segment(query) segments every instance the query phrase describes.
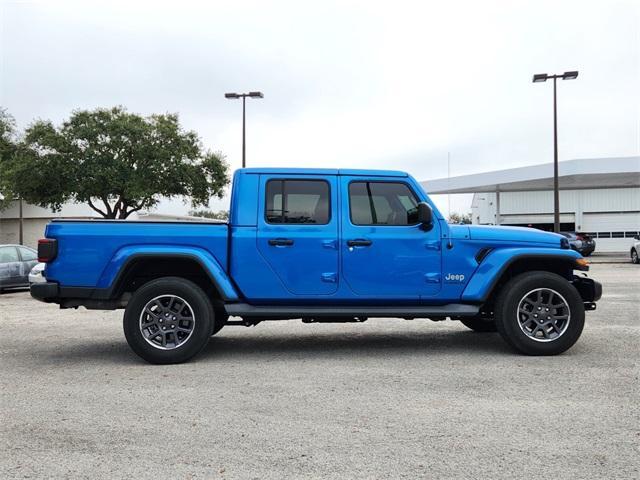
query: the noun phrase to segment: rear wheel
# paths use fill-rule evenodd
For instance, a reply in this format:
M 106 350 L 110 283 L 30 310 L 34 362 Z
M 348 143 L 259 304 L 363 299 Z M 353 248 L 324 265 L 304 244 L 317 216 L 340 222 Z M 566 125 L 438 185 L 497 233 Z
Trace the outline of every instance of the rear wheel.
M 640 259 L 638 255 L 638 253 L 635 248 L 632 248 L 631 253 L 631 257 L 632 263 L 636 264 L 640 264 Z
M 555 355 L 565 351 L 575 344 L 582 332 L 584 324 L 584 305 L 579 293 L 565 278 L 550 272 L 535 271 L 521 274 L 507 283 L 499 294 L 496 304 L 496 325 L 499 332 L 508 344 L 522 353 L 529 355 Z
M 469 318 L 467 319 L 460 319 L 461 323 L 470 329 L 476 332 L 496 332 L 497 330 L 496 324 L 494 318 Z
M 126 339 L 133 351 L 142 358 L 150 363 L 163 364 L 180 363 L 190 359 L 201 351 L 207 343 L 215 320 L 214 310 L 205 293 L 195 284 L 185 279 L 177 277 L 166 277 L 146 283 L 134 293 L 126 308 L 123 321 L 123 326 Z
M 213 328 L 211 333 L 211 337 L 212 336 L 216 335 L 226 324 L 227 319 L 228 321 L 228 316 L 223 308 L 214 308 L 215 316 L 215 321 L 213 324 Z

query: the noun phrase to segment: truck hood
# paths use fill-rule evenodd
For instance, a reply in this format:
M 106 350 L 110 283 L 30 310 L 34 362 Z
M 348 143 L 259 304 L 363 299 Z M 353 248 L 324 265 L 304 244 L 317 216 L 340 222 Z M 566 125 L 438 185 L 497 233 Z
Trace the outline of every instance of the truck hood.
M 522 227 L 492 226 L 476 225 L 450 225 L 451 233 L 452 238 L 463 238 L 467 237 L 472 240 L 498 241 L 519 242 L 541 244 L 546 244 L 551 246 L 561 247 L 561 241 L 564 237 L 561 235 L 532 228 Z

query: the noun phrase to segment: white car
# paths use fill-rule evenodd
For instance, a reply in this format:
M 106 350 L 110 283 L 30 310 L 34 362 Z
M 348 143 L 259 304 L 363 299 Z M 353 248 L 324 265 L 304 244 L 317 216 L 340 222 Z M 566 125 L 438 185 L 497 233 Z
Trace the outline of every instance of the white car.
M 29 284 L 38 283 L 43 283 L 47 281 L 43 274 L 45 266 L 45 263 L 37 263 L 31 270 L 28 275 Z
M 636 236 L 635 238 L 634 236 L 634 242 L 631 248 L 630 253 L 632 263 L 636 264 L 640 264 L 640 237 Z

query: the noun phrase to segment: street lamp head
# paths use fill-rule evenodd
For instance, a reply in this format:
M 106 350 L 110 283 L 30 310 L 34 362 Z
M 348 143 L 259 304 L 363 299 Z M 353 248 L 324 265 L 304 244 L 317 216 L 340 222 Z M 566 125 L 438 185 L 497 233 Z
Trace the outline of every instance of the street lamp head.
M 248 96 L 254 98 L 264 98 L 264 96 L 262 92 L 256 91 L 252 91 L 254 92 L 249 92 Z
M 562 79 L 564 80 L 575 79 L 578 77 L 578 71 L 567 71 L 562 75 Z
M 225 98 L 231 99 L 235 99 L 240 98 L 240 95 L 236 93 L 225 93 Z
M 544 74 L 534 74 L 533 79 L 533 83 L 545 82 L 548 78 L 548 76 L 545 72 Z

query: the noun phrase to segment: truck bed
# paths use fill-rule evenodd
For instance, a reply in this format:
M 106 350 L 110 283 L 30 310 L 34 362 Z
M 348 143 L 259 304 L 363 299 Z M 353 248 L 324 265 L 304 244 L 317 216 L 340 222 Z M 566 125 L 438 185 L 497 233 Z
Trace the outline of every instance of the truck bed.
M 130 221 L 126 220 L 84 220 L 62 219 L 52 221 L 46 228 L 46 237 L 58 240 L 58 254 L 55 260 L 46 265 L 46 279 L 71 287 L 108 288 L 126 256 L 125 251 L 129 248 L 144 246 L 146 250 L 169 248 L 179 253 L 179 247 L 195 248 L 213 256 L 222 269 L 227 270 L 229 227 L 225 222 Z

